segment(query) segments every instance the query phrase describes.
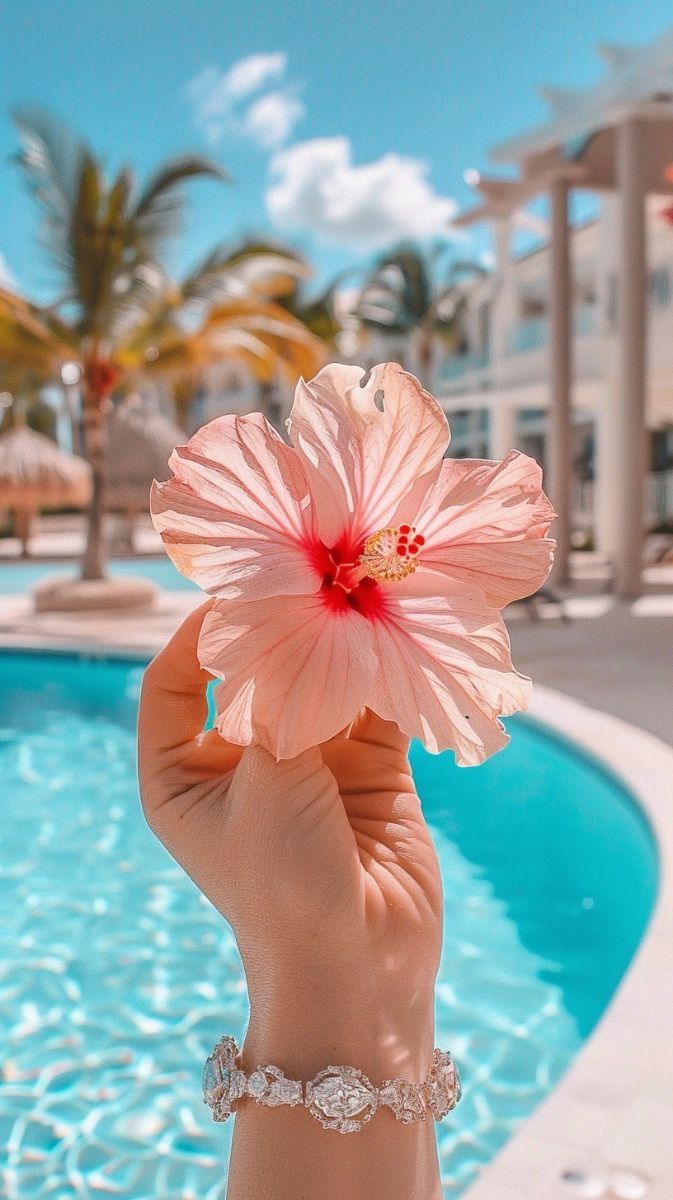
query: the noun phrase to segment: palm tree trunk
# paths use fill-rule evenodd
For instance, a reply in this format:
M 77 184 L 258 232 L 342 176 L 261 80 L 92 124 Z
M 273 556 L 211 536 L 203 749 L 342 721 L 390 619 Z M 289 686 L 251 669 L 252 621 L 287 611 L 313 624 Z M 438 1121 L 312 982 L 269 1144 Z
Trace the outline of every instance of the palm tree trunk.
M 92 470 L 92 495 L 87 515 L 87 528 L 86 545 L 81 567 L 81 580 L 99 580 L 105 578 L 106 549 L 104 524 L 105 512 L 105 492 L 107 477 L 107 417 L 101 410 L 101 403 L 95 401 L 93 405 L 85 407 L 83 422 L 83 438 L 86 455 Z
M 418 348 L 419 376 L 423 386 L 427 388 L 431 388 L 433 381 L 432 379 L 434 354 L 433 349 L 432 334 L 423 329 L 419 330 Z
M 185 434 L 189 434 L 189 429 L 191 410 L 195 395 L 195 390 L 193 384 L 189 381 L 179 381 L 174 388 L 173 397 L 176 423 Z
M 258 394 L 259 398 L 260 408 L 262 412 L 273 427 L 280 431 L 281 407 L 278 390 L 278 386 L 275 380 L 273 381 L 260 381 Z

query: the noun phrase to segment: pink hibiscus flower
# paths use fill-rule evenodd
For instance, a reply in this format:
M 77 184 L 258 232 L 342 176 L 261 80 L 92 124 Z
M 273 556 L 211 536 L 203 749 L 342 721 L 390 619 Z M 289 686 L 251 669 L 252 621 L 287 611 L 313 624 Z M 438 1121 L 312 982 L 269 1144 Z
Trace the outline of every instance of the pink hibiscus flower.
M 514 671 L 501 607 L 536 590 L 549 574 L 554 543 L 546 536 L 554 514 L 541 488 L 541 470 L 532 459 L 513 451 L 501 462 L 444 459 L 450 432 L 440 405 L 395 363 L 386 363 L 366 374 L 356 366 L 328 365 L 309 383 L 299 381 L 289 423 L 291 445 L 286 444 L 261 414 L 220 417 L 204 427 L 170 457 L 173 479 L 152 485 L 152 518 L 176 567 L 217 599 L 204 623 L 198 648 L 201 664 L 222 681 L 216 689 L 217 729 L 234 744 L 262 743 L 278 758 L 290 757 L 339 733 L 365 705 L 435 752 L 452 747 L 461 766 L 478 764 L 509 740 L 499 719 L 527 706 L 531 681 Z

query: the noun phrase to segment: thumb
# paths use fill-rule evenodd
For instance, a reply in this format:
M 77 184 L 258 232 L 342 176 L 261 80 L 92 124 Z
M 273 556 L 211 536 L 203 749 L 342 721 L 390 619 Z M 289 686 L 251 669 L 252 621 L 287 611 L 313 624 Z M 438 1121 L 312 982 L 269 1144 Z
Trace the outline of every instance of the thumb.
M 229 802 L 232 818 L 236 810 L 245 809 L 255 824 L 262 822 L 276 829 L 280 829 L 301 820 L 308 810 L 323 809 L 327 810 L 337 806 L 343 810 L 335 778 L 324 763 L 319 747 L 309 748 L 294 758 L 278 760 L 261 745 L 251 745 L 244 750 L 233 777 L 229 797 Z

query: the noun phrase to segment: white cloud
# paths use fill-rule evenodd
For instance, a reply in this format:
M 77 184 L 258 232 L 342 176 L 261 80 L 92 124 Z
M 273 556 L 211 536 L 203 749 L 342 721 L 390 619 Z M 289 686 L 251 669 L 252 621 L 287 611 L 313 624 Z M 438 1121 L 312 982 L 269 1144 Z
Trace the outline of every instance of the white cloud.
M 269 54 L 254 54 L 236 62 L 223 77 L 229 95 L 237 100 L 250 95 L 269 83 L 277 80 L 284 75 L 287 65 L 287 56 L 283 51 Z
M 357 166 L 352 163 L 350 140 L 344 136 L 303 141 L 276 153 L 270 164 L 272 181 L 266 196 L 268 212 L 278 227 L 284 230 L 300 230 L 312 233 L 325 242 L 367 250 L 377 250 L 401 239 L 423 239 L 440 235 L 451 236 L 449 224 L 457 209 L 456 201 L 435 192 L 427 178 L 428 168 L 421 161 L 391 153 L 367 164 Z
M 297 122 L 305 113 L 304 105 L 290 90 L 271 92 L 261 97 L 252 104 L 245 115 L 243 123 L 243 131 L 254 140 L 267 149 L 273 149 L 283 144 L 288 138 Z
M 4 256 L 0 252 L 0 286 L 15 290 L 18 286 L 17 281 L 14 276 L 9 267 Z
M 287 70 L 287 56 L 283 51 L 269 54 L 254 54 L 236 62 L 226 72 L 213 67 L 206 67 L 188 83 L 186 91 L 191 105 L 195 124 L 213 144 L 219 142 L 227 131 L 251 138 L 266 149 L 276 148 L 287 140 L 305 110 L 293 86 L 267 91 L 270 86 L 282 80 Z M 254 98 L 259 92 L 266 92 Z

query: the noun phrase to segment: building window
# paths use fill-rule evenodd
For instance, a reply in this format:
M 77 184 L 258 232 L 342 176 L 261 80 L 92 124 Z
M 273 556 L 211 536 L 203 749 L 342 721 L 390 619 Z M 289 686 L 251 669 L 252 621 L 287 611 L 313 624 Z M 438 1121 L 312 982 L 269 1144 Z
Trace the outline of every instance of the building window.
M 671 284 L 670 273 L 668 267 L 660 267 L 653 270 L 649 273 L 649 293 L 652 304 L 658 307 L 665 307 L 670 303 L 671 295 Z

